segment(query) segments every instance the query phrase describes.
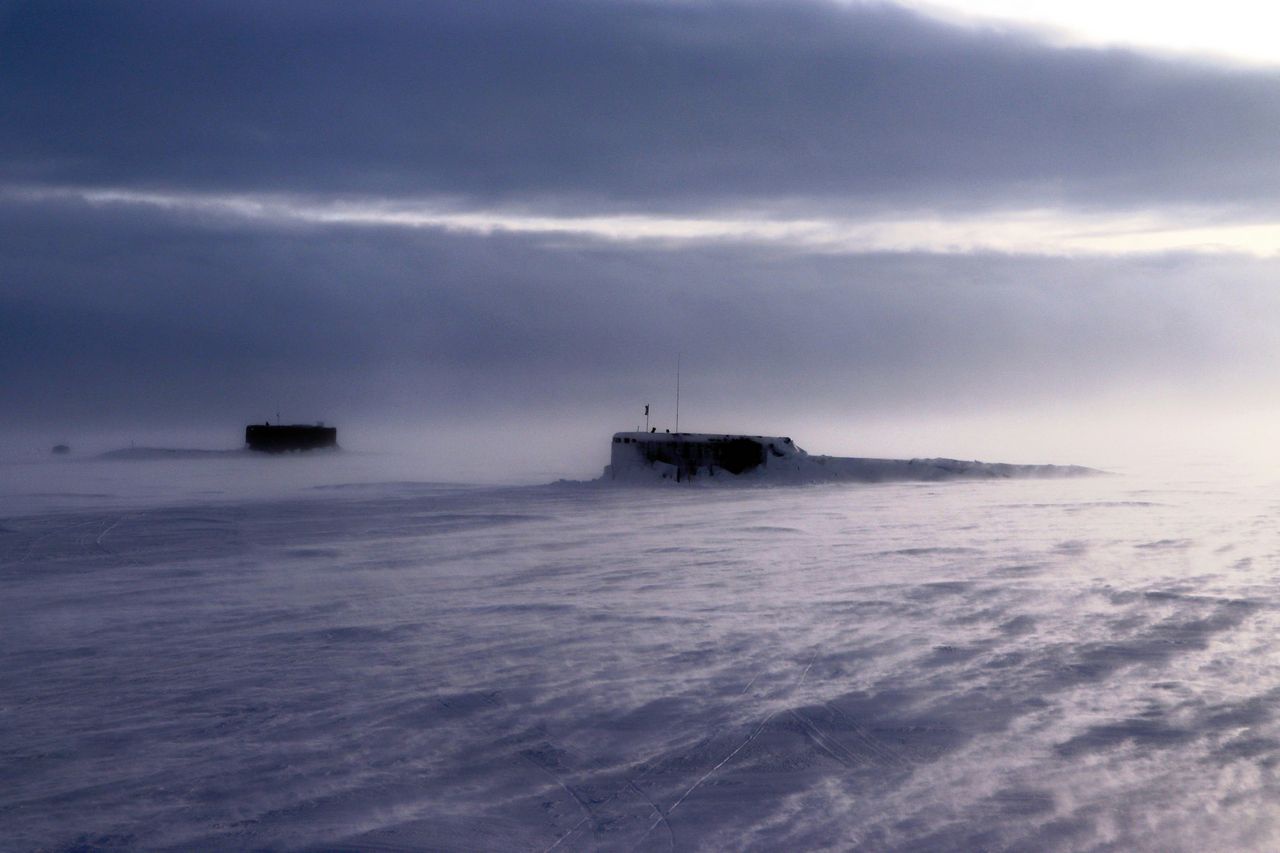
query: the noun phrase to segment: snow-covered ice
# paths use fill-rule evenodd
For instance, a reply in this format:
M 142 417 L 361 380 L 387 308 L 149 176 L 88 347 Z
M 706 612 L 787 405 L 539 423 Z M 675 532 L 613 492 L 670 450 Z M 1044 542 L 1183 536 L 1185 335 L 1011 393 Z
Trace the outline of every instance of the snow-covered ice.
M 1276 478 L 1232 467 L 1176 467 L 1104 478 L 828 485 L 736 490 L 627 489 L 580 483 L 508 488 L 360 480 L 352 457 L 306 462 L 214 457 L 123 462 L 29 462 L 5 467 L 0 507 L 0 830 L 5 848 L 573 850 L 806 849 L 1267 849 L 1280 843 L 1280 630 Z

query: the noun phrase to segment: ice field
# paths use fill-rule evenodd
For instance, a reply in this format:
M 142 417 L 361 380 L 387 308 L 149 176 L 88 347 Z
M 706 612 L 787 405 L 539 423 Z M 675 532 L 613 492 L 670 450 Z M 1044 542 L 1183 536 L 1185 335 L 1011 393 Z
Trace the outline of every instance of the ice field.
M 1280 478 L 1222 464 L 1130 471 L 1099 478 L 734 489 L 612 488 L 588 484 L 469 488 L 359 476 L 360 458 L 299 461 L 234 457 L 198 459 L 25 461 L 0 469 L 0 846 L 10 849 L 846 850 L 1260 850 L 1280 845 L 1280 534 Z

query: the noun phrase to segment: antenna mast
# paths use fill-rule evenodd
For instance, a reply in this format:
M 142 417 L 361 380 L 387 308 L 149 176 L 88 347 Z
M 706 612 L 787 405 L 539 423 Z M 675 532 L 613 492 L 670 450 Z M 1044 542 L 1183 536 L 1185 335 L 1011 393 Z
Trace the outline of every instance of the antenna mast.
M 681 353 L 678 352 L 677 357 L 676 410 L 675 408 L 675 430 L 678 435 L 679 432 L 679 414 L 680 392 L 680 371 Z

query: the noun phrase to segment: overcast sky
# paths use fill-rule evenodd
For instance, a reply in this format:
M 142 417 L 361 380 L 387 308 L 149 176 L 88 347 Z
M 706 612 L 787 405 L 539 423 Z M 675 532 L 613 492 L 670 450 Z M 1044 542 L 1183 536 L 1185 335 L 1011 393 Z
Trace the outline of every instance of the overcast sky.
M 1000 4 L 619 0 L 315 3 L 116 3 L 0 2 L 0 428 L 76 434 L 95 427 L 210 428 L 233 444 L 243 423 L 272 416 L 448 435 L 524 427 L 580 440 L 634 426 L 645 402 L 669 425 L 676 352 L 683 353 L 682 428 L 785 432 L 831 452 L 991 453 L 991 443 L 959 441 L 953 423 L 1013 423 L 1000 436 L 1069 419 L 1073 435 L 1089 434 L 1087 413 L 1118 406 L 1131 414 L 1165 403 L 1247 419 L 1268 406 L 1280 380 L 1280 155 L 1280 64 L 1245 33 L 1165 27 L 1146 39 L 1043 3 L 1040 19 L 1002 20 Z M 1115 429 L 1111 421 L 1089 436 L 1090 453 Z M 1026 454 L 1070 446 L 1022 441 Z M 1137 12 L 1111 2 L 1120 22 Z

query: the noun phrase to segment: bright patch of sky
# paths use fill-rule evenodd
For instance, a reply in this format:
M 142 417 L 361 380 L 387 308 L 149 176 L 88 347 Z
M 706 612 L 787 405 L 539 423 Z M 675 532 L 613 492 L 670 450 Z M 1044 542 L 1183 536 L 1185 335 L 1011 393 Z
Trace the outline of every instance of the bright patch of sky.
M 1126 2 L 1119 0 L 905 0 L 901 4 L 950 21 L 973 20 L 1010 23 L 1034 28 L 1054 41 L 1081 44 L 1135 47 L 1139 49 L 1199 54 L 1229 61 L 1280 65 L 1280 42 L 1275 35 L 1280 28 L 1280 6 L 1246 0 L 1220 0 L 1216 2 Z
M 1196 209 L 1109 213 L 1046 209 L 1028 209 L 946 216 L 925 211 L 863 219 L 821 218 L 780 218 L 750 214 L 679 217 L 652 215 L 561 216 L 499 209 L 460 209 L 438 201 L 339 200 L 301 196 L 171 193 L 94 189 L 64 190 L 32 189 L 5 193 L 10 199 L 79 201 L 96 206 L 133 206 L 166 209 L 178 214 L 233 217 L 279 224 L 438 229 L 458 233 L 511 233 L 678 245 L 714 242 L 747 242 L 829 253 L 918 252 L 953 254 L 988 252 L 1065 256 L 1078 255 L 1117 256 L 1165 252 L 1234 253 L 1263 257 L 1280 256 L 1280 223 L 1229 221 L 1218 210 Z

